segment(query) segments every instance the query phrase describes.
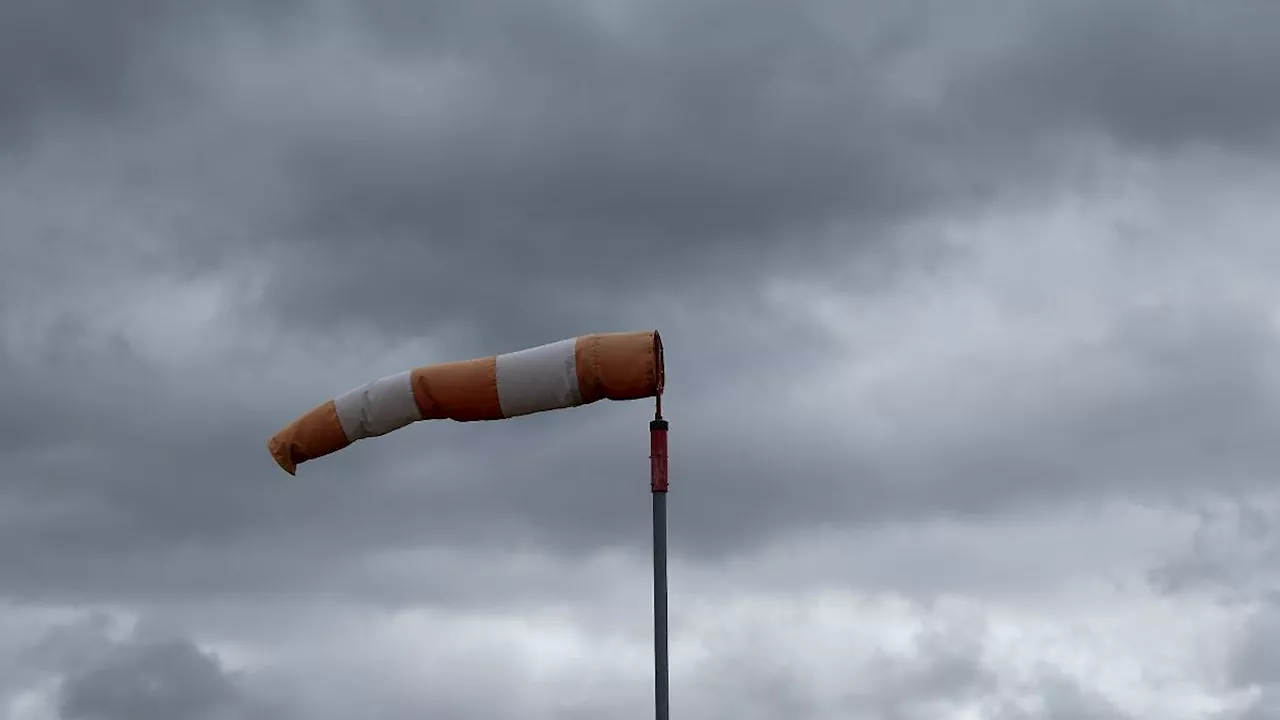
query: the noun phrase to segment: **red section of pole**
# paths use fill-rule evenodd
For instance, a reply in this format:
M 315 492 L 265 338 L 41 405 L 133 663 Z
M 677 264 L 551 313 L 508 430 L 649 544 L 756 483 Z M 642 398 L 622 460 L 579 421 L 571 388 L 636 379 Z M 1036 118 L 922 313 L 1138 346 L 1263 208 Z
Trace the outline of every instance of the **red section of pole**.
M 659 416 L 650 423 L 651 441 L 651 491 L 657 493 L 666 493 L 668 489 L 668 422 Z

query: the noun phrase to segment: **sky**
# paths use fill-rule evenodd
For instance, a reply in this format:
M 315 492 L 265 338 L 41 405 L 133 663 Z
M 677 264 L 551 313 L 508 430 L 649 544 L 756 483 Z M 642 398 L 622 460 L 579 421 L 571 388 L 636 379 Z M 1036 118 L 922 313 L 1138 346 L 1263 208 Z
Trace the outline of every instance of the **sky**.
M 1280 710 L 1280 246 L 1280 4 L 1249 0 L 1047 0 L 1040 2 L 909 0 L 227 0 L 8 0 L 0 4 L 0 719 L 13 720 L 623 719 L 653 714 L 647 403 L 607 403 L 495 423 L 420 423 L 282 474 L 264 442 L 299 413 L 360 383 L 423 364 L 492 355 L 594 332 L 660 329 L 665 343 L 671 444 L 670 577 L 672 716 L 696 720 L 1277 720 Z

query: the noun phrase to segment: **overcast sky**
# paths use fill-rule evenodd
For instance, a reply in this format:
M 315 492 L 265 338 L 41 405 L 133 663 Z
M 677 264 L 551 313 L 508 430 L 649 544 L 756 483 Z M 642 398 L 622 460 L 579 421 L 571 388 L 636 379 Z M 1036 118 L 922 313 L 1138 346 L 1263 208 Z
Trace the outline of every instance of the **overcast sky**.
M 778 0 L 5 0 L 0 3 L 0 718 L 7 720 L 605 720 L 652 717 L 647 403 L 609 403 L 493 424 L 422 423 L 306 465 L 291 479 L 268 456 L 265 439 L 299 413 L 357 384 L 419 365 L 506 352 L 591 332 L 660 329 L 666 344 L 671 451 L 672 717 L 694 720 L 1277 720 L 1280 712 L 1280 202 L 1280 3 L 1251 0 L 890 1 Z

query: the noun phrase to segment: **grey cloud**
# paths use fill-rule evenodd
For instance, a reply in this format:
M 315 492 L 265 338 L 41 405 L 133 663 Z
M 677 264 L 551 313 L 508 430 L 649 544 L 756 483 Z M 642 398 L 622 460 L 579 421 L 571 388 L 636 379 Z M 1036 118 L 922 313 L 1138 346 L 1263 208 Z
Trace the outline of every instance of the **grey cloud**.
M 980 712 L 978 716 L 1008 720 L 1125 720 L 1130 717 L 1106 699 L 1089 692 L 1054 666 L 1041 666 L 1025 684 L 1017 686 L 1018 699 L 1008 697 L 1009 686 L 981 658 L 981 643 L 975 633 L 981 625 L 967 628 L 947 626 L 922 631 L 908 654 L 880 652 L 870 661 L 864 674 L 849 677 L 848 685 L 862 689 L 818 700 L 802 674 L 767 654 L 747 659 L 726 657 L 724 667 L 707 668 L 703 687 L 716 690 L 718 711 L 706 717 L 764 718 L 785 716 L 818 718 L 855 717 L 879 720 L 940 720 L 965 712 Z
M 1274 146 L 1280 124 L 1280 103 L 1270 69 L 1280 60 L 1275 28 L 1280 26 L 1278 9 L 1269 3 L 1206 4 L 1186 1 L 1109 3 L 1092 1 L 1047 3 L 1028 21 L 1028 31 L 1016 39 L 1013 51 L 999 59 L 1001 64 L 960 92 L 971 92 L 973 101 L 991 104 L 1026 132 L 1044 132 L 1045 126 L 1081 132 L 1105 132 L 1121 143 L 1163 152 L 1201 144 L 1248 150 Z
M 222 422 L 243 409 L 240 398 L 222 400 L 166 390 L 176 407 L 210 404 L 209 414 L 198 417 L 137 401 L 155 379 L 144 360 L 123 351 L 90 372 L 100 404 L 79 409 L 74 392 L 55 402 L 46 395 L 14 395 L 13 403 L 67 415 L 59 433 L 75 437 L 73 457 L 30 451 L 13 454 L 10 467 L 22 474 L 8 492 L 27 517 L 2 529 L 12 592 L 129 593 L 143 587 L 176 594 L 341 584 L 342 566 L 380 548 L 429 545 L 483 549 L 530 542 L 577 558 L 608 546 L 643 553 L 647 545 L 645 407 L 605 405 L 502 426 L 422 425 L 362 444 L 308 467 L 297 480 L 279 476 L 259 448 L 278 421 L 265 416 L 250 424 Z M 679 553 L 709 561 L 758 548 L 783 534 L 820 525 L 912 520 L 959 511 L 974 517 L 1108 497 L 1158 502 L 1205 492 L 1243 492 L 1266 483 L 1276 459 L 1267 439 L 1278 430 L 1273 378 L 1275 347 L 1262 318 L 1247 309 L 1173 307 L 1121 316 L 1103 341 L 1068 359 L 1072 378 L 1060 393 L 1045 385 L 1045 371 L 999 381 L 1045 388 L 1047 404 L 1019 407 L 994 386 L 981 393 L 985 422 L 938 434 L 926 424 L 882 447 L 758 392 L 768 371 L 750 369 L 719 386 L 714 404 L 696 393 L 672 397 L 674 490 L 671 533 Z M 743 446 L 782 414 L 789 431 Z M 45 369 L 74 372 L 74 352 Z M 180 425 L 185 430 L 160 444 L 149 441 Z M 536 460 L 556 448 L 565 448 L 563 460 Z M 438 597 L 467 598 L 442 585 Z M 139 407 L 124 418 L 113 414 L 116 407 Z M 53 414 L 44 433 L 59 426 Z
M 1230 601 L 1245 602 L 1275 590 L 1270 587 L 1274 571 L 1280 567 L 1280 550 L 1274 530 L 1275 522 L 1274 498 L 1262 493 L 1227 493 L 1197 508 L 1198 523 L 1188 548 L 1150 572 L 1149 579 L 1155 587 L 1170 594 L 1191 591 L 1212 591 Z
M 911 640 L 908 648 L 851 655 L 841 643 L 859 641 L 836 631 L 807 648 L 780 649 L 775 643 L 788 636 L 787 628 L 762 626 L 735 628 L 720 636 L 695 634 L 703 648 L 695 657 L 680 653 L 673 674 L 673 713 L 697 718 L 764 718 L 786 716 L 816 719 L 856 717 L 871 720 L 940 720 L 967 711 L 998 720 L 1126 720 L 1130 715 L 1051 664 L 1032 668 L 1025 676 L 1007 676 L 984 658 L 983 623 L 952 620 L 930 624 Z M 304 668 L 275 667 L 254 675 L 252 688 L 288 700 L 277 704 L 284 717 L 342 718 L 353 711 L 389 719 L 426 714 L 448 718 L 515 717 L 625 718 L 648 708 L 651 690 L 642 673 L 618 673 L 614 664 L 578 674 L 569 684 L 552 666 L 541 680 L 530 681 L 521 673 L 521 654 L 491 640 L 459 653 L 456 660 L 441 664 L 430 650 L 404 667 L 381 667 L 388 657 L 366 660 L 358 643 L 347 650 L 357 666 L 339 683 L 320 689 L 317 677 L 329 669 L 324 660 Z M 643 637 L 647 628 L 636 626 L 604 628 L 589 634 L 605 643 L 615 642 L 621 633 Z M 823 665 L 822 657 L 859 657 L 843 670 Z M 440 647 L 457 649 L 458 638 L 442 627 Z M 485 692 L 493 687 L 511 687 L 508 693 Z
M 64 680 L 60 689 L 59 709 L 63 720 L 247 720 L 266 717 L 236 684 L 236 680 L 223 669 L 217 658 L 202 651 L 188 640 L 130 642 L 120 645 L 98 664 Z
M 420 331 L 468 314 L 487 331 L 517 342 L 608 322 L 594 298 L 642 299 L 658 289 L 689 289 L 691 277 L 741 295 L 760 274 L 790 263 L 812 269 L 852 247 L 874 243 L 886 222 L 1054 175 L 1051 164 L 1028 162 L 1074 118 L 1126 140 L 1166 136 L 1213 143 L 1272 123 L 1264 81 L 1271 24 L 1243 9 L 1220 12 L 1185 4 L 1069 5 L 1061 2 L 978 28 L 937 4 L 840 6 L 827 3 L 646 6 L 591 13 L 573 4 L 464 6 L 375 2 L 337 12 L 311 5 L 282 14 L 279 33 L 256 33 L 254 23 L 195 23 L 206 41 L 173 58 L 125 35 L 161 36 L 163 15 L 145 13 L 158 27 L 123 21 L 127 12 L 111 13 L 94 39 L 145 57 L 147 67 L 190 67 L 222 62 L 227 52 L 216 38 L 235 37 L 275 66 L 264 81 L 270 93 L 247 96 L 238 80 L 191 70 L 192 96 L 165 99 L 184 110 L 185 144 L 240 145 L 258 150 L 237 169 L 244 179 L 285 169 L 294 188 L 281 198 L 276 217 L 247 233 L 257 252 L 270 245 L 283 272 L 269 291 L 278 311 L 292 323 L 377 322 L 393 332 Z M 377 73 L 417 75 L 392 98 L 374 93 L 361 78 Z M 938 102 L 918 101 L 907 88 L 914 81 L 945 89 Z M 106 73 L 123 62 L 76 63 Z M 434 77 L 444 74 L 447 91 L 435 97 Z M 960 43 L 938 27 L 970 36 Z M 257 117 L 238 108 L 253 102 Z
M 404 102 L 424 114 L 421 122 L 391 122 L 377 105 L 342 110 L 333 122 L 291 113 L 300 129 L 286 152 L 301 189 L 300 204 L 280 235 L 295 262 L 272 292 L 282 311 L 299 323 L 376 315 L 393 332 L 422 328 L 462 297 L 478 325 L 501 337 L 524 337 L 531 306 L 552 324 L 588 326 L 606 319 L 592 307 L 594 298 L 631 299 L 701 282 L 732 295 L 748 294 L 759 277 L 789 265 L 812 272 L 840 254 L 882 244 L 885 224 L 916 214 L 989 200 L 995 192 L 1053 184 L 1057 161 L 1081 130 L 1142 145 L 1225 144 L 1265 132 L 1276 119 L 1264 86 L 1273 24 L 1241 12 L 1217 13 L 1188 5 L 1130 4 L 1116 11 L 1052 4 L 981 32 L 936 6 L 916 5 L 892 13 L 874 3 L 843 11 L 829 3 L 788 5 L 700 3 L 628 10 L 628 33 L 620 37 L 574 12 L 408 12 L 398 3 L 374 3 L 367 8 L 374 36 L 400 50 L 394 57 L 410 67 L 449 68 L 463 88 L 433 106 L 426 91 L 413 87 Z M 942 88 L 937 100 L 921 101 L 908 90 L 908 69 Z M 969 44 L 940 41 L 930 22 L 956 26 L 979 37 Z M 396 39 L 440 37 L 442 43 L 396 43 Z M 382 129 L 370 137 L 353 129 L 366 123 Z
M 996 716 L 1004 720 L 1133 720 L 1133 716 L 1123 711 L 1110 701 L 1086 690 L 1077 682 L 1058 672 L 1047 670 L 1041 680 L 1039 697 L 1041 710 L 1028 712 L 1020 709 L 1002 709 Z
M 48 692 L 49 710 L 62 720 L 263 720 L 277 716 L 278 706 L 255 695 L 244 674 L 228 671 L 216 656 L 200 649 L 190 640 L 174 634 L 161 634 L 141 625 L 126 631 L 105 613 L 89 613 L 72 620 L 50 623 L 33 611 L 29 627 L 19 633 L 7 632 L 2 640 L 11 657 L 0 656 L 0 707 L 11 713 L 17 708 L 8 703 L 24 691 L 37 696 Z M 31 636 L 21 643 L 21 635 Z
M 200 47 L 229 9 L 238 18 L 247 11 L 259 21 L 276 21 L 289 3 L 280 1 L 222 4 L 220 11 L 205 3 L 124 0 L 107 5 L 60 0 L 19 0 L 0 7 L 0 150 L 18 150 L 44 133 L 74 132 L 84 124 L 112 123 L 162 98 L 169 103 L 192 103 L 187 52 Z
M 1252 688 L 1258 692 L 1257 698 L 1241 716 L 1241 720 L 1269 720 L 1280 716 L 1280 655 L 1277 651 L 1277 643 L 1280 639 L 1280 608 L 1274 599 L 1264 605 L 1261 611 L 1242 628 L 1237 646 L 1231 659 L 1228 677 L 1231 682 L 1243 688 Z
M 1036 493 L 1073 492 L 1123 476 L 1125 490 L 1171 498 L 1210 482 L 1222 491 L 1254 487 L 1266 482 L 1278 459 L 1265 439 L 1280 431 L 1280 397 L 1273 373 L 1277 349 L 1264 316 L 1249 309 L 1176 307 L 1160 310 L 1143 310 L 1119 319 L 1105 346 L 1080 352 L 1076 369 L 1087 374 L 1092 361 L 1133 362 L 1142 379 L 1125 383 L 1075 411 L 1065 409 L 1070 399 L 1063 397 L 1063 408 L 1048 409 L 1041 418 L 1021 417 L 1022 429 L 999 425 L 988 439 L 994 442 L 996 433 L 1003 435 L 1006 451 L 994 452 L 982 443 L 968 442 L 949 465 L 959 477 L 970 478 L 951 500 L 959 504 L 1000 503 L 999 495 L 1017 494 L 1020 483 L 1036 482 Z M 1102 372 L 1099 387 L 1115 383 Z M 1090 475 L 1104 468 L 1105 476 Z
M 635 29 L 618 38 L 574 12 L 511 9 L 510 13 L 395 13 L 394 31 L 375 21 L 374 37 L 448 37 L 406 56 L 419 73 L 447 73 L 466 85 L 441 104 L 414 88 L 404 102 L 424 114 L 421 122 L 387 122 L 376 105 L 346 109 L 335 122 L 289 113 L 301 125 L 284 152 L 301 191 L 302 203 L 288 212 L 281 236 L 292 262 L 271 293 L 281 312 L 297 322 L 324 322 L 357 316 L 395 331 L 433 327 L 443 313 L 471 315 L 484 331 L 513 341 L 608 321 L 596 298 L 612 297 L 615 303 L 704 283 L 739 295 L 764 269 L 870 243 L 878 223 L 926 203 L 936 192 L 909 164 L 919 153 L 894 125 L 914 122 L 892 110 L 891 90 L 876 75 L 888 60 L 820 28 L 821 18 L 760 2 L 730 8 L 696 4 L 677 12 L 665 7 L 640 10 Z M 823 231 L 837 221 L 853 225 L 856 238 L 827 239 Z M 384 128 L 372 136 L 359 131 L 352 118 Z M 388 4 L 374 3 L 367 11 L 376 20 Z
M 1250 492 L 1271 476 L 1277 430 L 1274 332 L 1260 307 L 1220 307 L 1213 296 L 1145 314 L 1112 307 L 1113 333 L 1059 366 L 1020 381 L 1049 388 L 1029 407 L 990 387 L 963 428 L 932 426 L 927 408 L 891 443 L 875 443 L 783 396 L 792 379 L 831 365 L 838 338 L 771 311 L 762 286 L 776 276 L 907 303 L 930 290 L 930 271 L 967 255 L 899 244 L 895 230 L 916 220 L 1017 205 L 1029 195 L 1071 191 L 1061 172 L 1082 133 L 1127 158 L 1211 145 L 1265 162 L 1277 108 L 1267 80 L 1276 47 L 1271 9 L 1143 3 L 1055 3 L 1016 13 L 959 13 L 945 3 L 633 3 L 606 8 L 565 3 L 305 3 L 204 6 L 135 0 L 106 7 L 10 1 L 0 12 L 0 567 L 5 597 L 91 602 L 274 592 L 412 599 L 395 581 L 358 583 L 370 555 L 406 548 L 468 548 L 477 559 L 524 544 L 577 560 L 601 547 L 643 554 L 647 541 L 644 406 L 598 408 L 496 427 L 430 426 L 368 442 L 285 480 L 268 461 L 262 439 L 309 404 L 342 390 L 360 356 L 441 331 L 439 347 L 458 358 L 509 350 L 590 331 L 659 326 L 669 335 L 673 431 L 672 547 L 705 563 L 756 548 L 798 528 L 1020 511 L 1030 505 Z M 156 277 L 183 284 L 236 278 L 241 302 L 208 327 L 206 358 L 157 359 L 116 326 L 113 303 Z M 939 684 L 938 697 L 984 687 L 984 675 L 960 661 L 910 672 L 904 687 Z M 496 583 L 469 577 L 455 587 L 411 588 L 418 599 L 473 603 Z M 169 323 L 196 323 L 197 310 L 132 298 Z M 935 382 L 938 393 L 980 385 L 976 375 Z M 140 650 L 104 667 L 132 667 L 156 657 Z M 248 271 L 274 270 L 257 298 Z M 194 659 L 191 677 L 218 677 Z
M 413 661 L 396 653 L 368 656 L 362 641 L 341 648 L 320 644 L 333 657 L 298 658 L 299 666 L 268 663 L 250 672 L 232 672 L 213 654 L 155 625 L 115 638 L 104 621 L 91 619 L 55 629 L 26 656 L 26 665 L 62 675 L 55 703 L 63 720 L 102 720 L 163 718 L 201 720 L 263 720 L 273 718 L 413 717 L 480 718 L 625 718 L 650 703 L 648 684 L 630 673 L 616 675 L 616 668 L 584 673 L 571 685 L 552 668 L 542 681 L 523 675 L 519 649 L 489 636 L 472 650 L 457 632 L 441 626 L 441 653 L 427 652 Z M 695 718 L 765 718 L 787 713 L 819 720 L 860 716 L 869 720 L 941 720 L 967 709 L 998 720 L 1122 720 L 1129 716 L 1050 665 L 1035 668 L 1023 678 L 1004 677 L 983 659 L 982 623 L 949 619 L 919 633 L 905 649 L 875 652 L 851 665 L 846 683 L 810 658 L 791 658 L 769 644 L 787 635 L 783 628 L 745 628 L 710 644 L 699 663 L 679 662 L 674 709 Z M 311 621 L 323 622 L 334 610 L 283 605 L 246 608 L 256 617 L 236 626 L 236 631 L 283 650 L 276 657 L 289 658 L 307 650 L 286 651 L 296 632 L 314 633 Z M 839 632 L 819 643 L 812 652 L 846 656 Z
M 1235 690 L 1254 693 L 1252 701 L 1238 714 L 1225 713 L 1220 717 L 1244 720 L 1267 720 L 1280 716 L 1280 591 L 1275 582 L 1280 568 L 1280 536 L 1276 535 L 1277 497 L 1274 492 L 1264 491 L 1232 496 L 1204 504 L 1191 544 L 1169 562 L 1154 569 L 1151 579 L 1156 587 L 1172 595 L 1184 592 L 1211 593 L 1224 605 L 1243 609 L 1245 620 L 1228 640 L 1228 655 L 1224 675 L 1225 682 Z
M 55 0 L 51 2 L 7 2 L 0 11 L 0 101 L 0 130 L 13 133 L 53 108 L 72 113 L 97 113 L 116 108 L 124 100 L 122 87 L 139 68 L 136 61 L 145 57 L 158 36 L 156 32 L 167 4 L 143 0 L 106 6 Z

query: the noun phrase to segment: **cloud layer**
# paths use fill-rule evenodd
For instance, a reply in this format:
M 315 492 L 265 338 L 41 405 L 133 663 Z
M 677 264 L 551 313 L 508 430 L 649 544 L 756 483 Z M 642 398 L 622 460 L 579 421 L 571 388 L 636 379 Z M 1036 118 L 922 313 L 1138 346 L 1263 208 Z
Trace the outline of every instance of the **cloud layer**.
M 944 3 L 940 2 L 400 2 L 74 3 L 18 0 L 0 7 L 0 698 L 5 718 L 96 719 L 633 717 L 650 703 L 646 406 L 611 403 L 492 425 L 425 424 L 360 444 L 284 478 L 265 453 L 264 439 L 299 412 L 360 382 L 420 364 L 504 352 L 589 332 L 659 327 L 666 339 L 672 436 L 673 707 L 680 717 L 931 718 L 1270 718 L 1280 713 L 1272 532 L 1280 407 L 1275 189 L 1280 7 L 1173 2 Z

